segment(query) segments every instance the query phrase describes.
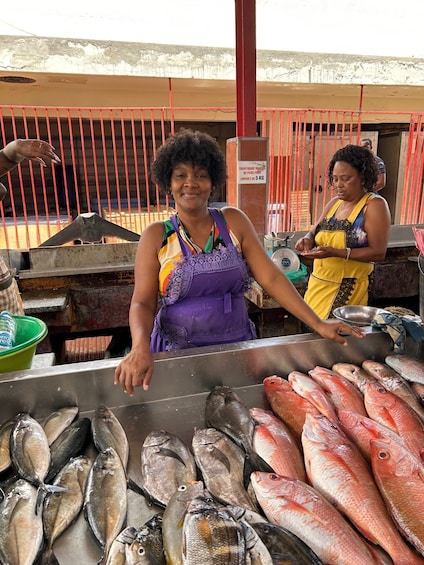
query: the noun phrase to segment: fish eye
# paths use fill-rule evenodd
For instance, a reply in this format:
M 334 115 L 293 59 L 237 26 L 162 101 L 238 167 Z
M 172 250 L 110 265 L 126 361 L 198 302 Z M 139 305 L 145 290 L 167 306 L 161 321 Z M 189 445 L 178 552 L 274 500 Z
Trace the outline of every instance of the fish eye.
M 179 486 L 177 490 L 180 492 L 183 492 L 187 490 L 187 486 L 184 484 L 183 484 Z
M 145 550 L 143 546 L 140 546 L 137 551 L 137 553 L 140 557 L 141 556 L 145 554 Z
M 377 387 L 377 392 L 380 393 L 384 394 L 386 391 L 385 387 L 381 386 Z
M 273 480 L 277 480 L 279 479 L 279 475 L 275 474 L 276 473 L 271 473 L 270 475 L 270 479 Z
M 378 454 L 378 458 L 381 460 L 386 460 L 389 456 L 389 454 L 384 450 L 380 450 Z

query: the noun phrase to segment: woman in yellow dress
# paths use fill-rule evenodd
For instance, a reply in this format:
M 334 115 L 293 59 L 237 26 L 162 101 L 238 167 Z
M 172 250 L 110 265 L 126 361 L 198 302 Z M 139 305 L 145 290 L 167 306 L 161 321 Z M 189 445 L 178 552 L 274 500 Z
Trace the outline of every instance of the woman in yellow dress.
M 304 256 L 314 258 L 313 269 L 304 298 L 311 308 L 323 319 L 329 318 L 335 308 L 348 304 L 368 305 L 369 276 L 373 270 L 375 261 L 381 261 L 385 258 L 391 221 L 390 211 L 386 200 L 375 192 L 378 174 L 373 154 L 366 148 L 356 145 L 347 145 L 336 152 L 329 163 L 328 170 L 329 184 L 337 194 L 325 207 L 316 225 L 303 237 L 297 241 L 295 248 Z

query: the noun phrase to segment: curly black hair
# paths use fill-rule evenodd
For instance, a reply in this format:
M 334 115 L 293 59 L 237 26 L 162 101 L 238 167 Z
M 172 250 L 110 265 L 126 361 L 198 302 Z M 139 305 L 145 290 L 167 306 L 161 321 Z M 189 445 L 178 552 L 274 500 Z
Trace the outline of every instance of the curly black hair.
M 368 192 L 374 192 L 378 177 L 378 171 L 374 155 L 370 150 L 362 146 L 350 144 L 336 151 L 329 163 L 328 168 L 328 182 L 331 187 L 333 180 L 333 172 L 335 163 L 341 161 L 346 162 L 356 169 L 359 173 L 361 177 L 363 186 Z
M 157 183 L 162 191 L 169 190 L 172 172 L 175 166 L 180 163 L 190 163 L 205 168 L 209 174 L 214 188 L 221 188 L 226 183 L 226 168 L 224 155 L 218 143 L 213 137 L 206 133 L 189 129 L 182 129 L 177 133 L 169 137 L 163 145 L 158 149 L 157 156 L 151 167 L 151 173 L 153 181 Z

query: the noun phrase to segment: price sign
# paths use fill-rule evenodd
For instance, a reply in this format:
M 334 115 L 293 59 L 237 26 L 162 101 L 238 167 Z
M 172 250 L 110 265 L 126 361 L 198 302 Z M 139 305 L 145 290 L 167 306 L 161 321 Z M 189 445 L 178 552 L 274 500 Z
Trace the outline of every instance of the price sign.
M 266 161 L 238 161 L 238 178 L 237 180 L 238 184 L 265 184 L 267 179 L 267 165 Z

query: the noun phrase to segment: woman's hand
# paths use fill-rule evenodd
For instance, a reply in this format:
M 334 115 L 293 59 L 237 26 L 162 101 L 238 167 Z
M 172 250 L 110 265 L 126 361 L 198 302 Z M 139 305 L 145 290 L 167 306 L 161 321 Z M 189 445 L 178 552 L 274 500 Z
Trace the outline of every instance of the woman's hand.
M 25 158 L 32 161 L 38 162 L 45 167 L 50 162 L 60 163 L 60 159 L 55 152 L 55 148 L 47 142 L 39 139 L 17 139 L 4 146 L 3 153 L 7 159 L 17 164 L 23 161 Z
M 114 380 L 115 385 L 120 384 L 125 393 L 134 396 L 134 388 L 141 386 L 147 392 L 152 376 L 154 363 L 152 354 L 149 348 L 133 347 L 129 353 L 115 369 Z
M 297 241 L 295 245 L 295 249 L 303 254 L 305 254 L 311 250 L 313 248 L 314 244 L 314 239 L 310 237 L 306 236 L 304 236 Z
M 335 248 L 331 246 L 320 246 L 313 249 L 306 250 L 302 252 L 302 256 L 319 259 L 338 256 L 335 251 Z
M 43 166 L 47 166 L 49 162 L 60 163 L 60 159 L 55 152 L 55 148 L 47 142 L 41 140 L 25 139 L 15 140 L 17 153 L 30 160 L 38 162 Z
M 359 327 L 351 326 L 339 320 L 333 319 L 329 319 L 325 320 L 322 320 L 312 329 L 321 335 L 322 337 L 330 339 L 346 346 L 349 344 L 342 334 L 352 335 L 358 338 L 363 338 L 365 334 L 364 329 Z

